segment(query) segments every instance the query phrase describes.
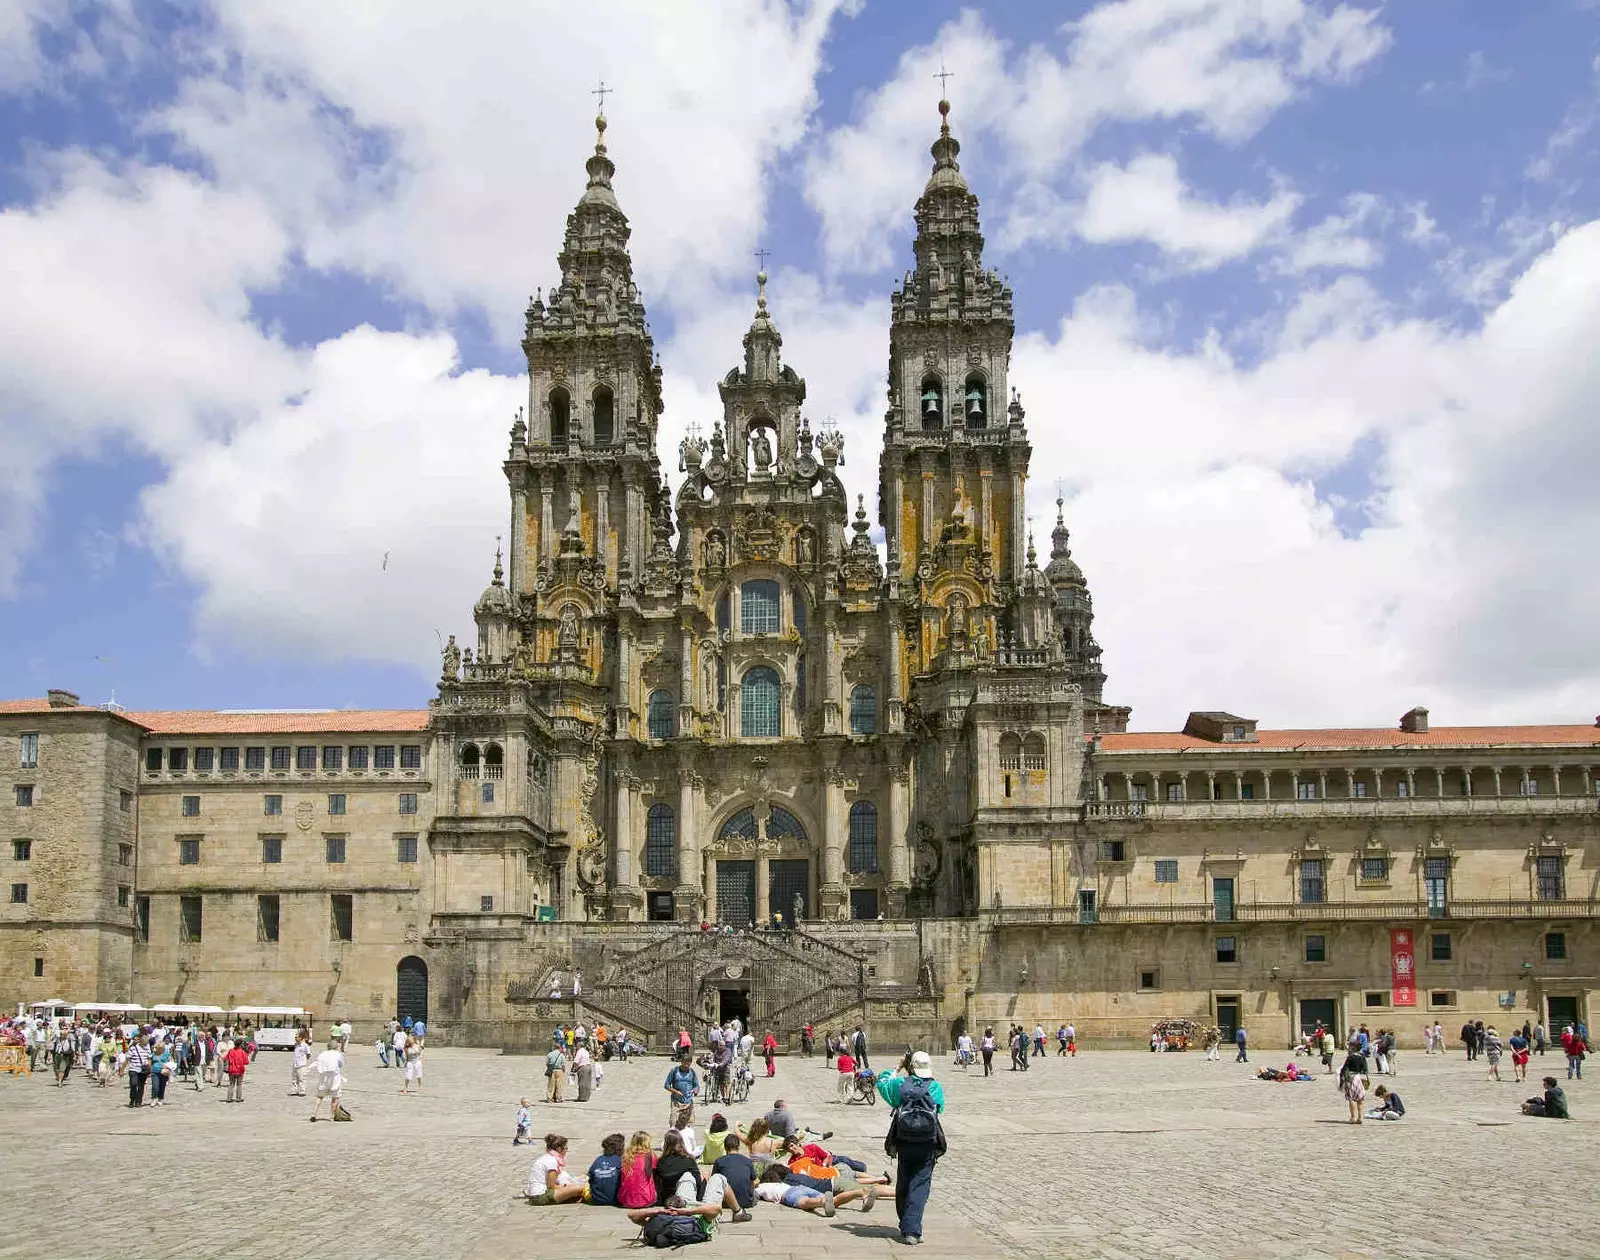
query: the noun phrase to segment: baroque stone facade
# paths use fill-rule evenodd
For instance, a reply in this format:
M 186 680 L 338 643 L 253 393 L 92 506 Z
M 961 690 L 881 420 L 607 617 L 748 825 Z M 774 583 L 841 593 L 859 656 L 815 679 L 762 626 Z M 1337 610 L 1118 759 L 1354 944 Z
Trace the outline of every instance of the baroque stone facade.
M 474 609 L 476 643 L 445 647 L 436 697 L 427 710 L 368 713 L 123 713 L 84 708 L 71 696 L 0 704 L 0 759 L 18 758 L 17 802 L 0 802 L 25 896 L 2 907 L 0 957 L 15 997 L 297 1004 L 359 1022 L 426 1008 L 458 1040 L 523 1044 L 573 1013 L 572 972 L 586 976 L 583 1010 L 649 1033 L 735 1011 L 779 1031 L 865 1019 L 890 1038 L 946 1042 L 958 1025 L 1072 1018 L 1089 1037 L 1137 1037 L 1164 1016 L 1250 1025 L 1273 1041 L 1314 1020 L 1397 1022 L 1412 1041 L 1424 1018 L 1586 1017 L 1597 970 L 1597 727 L 1432 728 L 1416 709 L 1394 730 L 1266 730 L 1225 712 L 1195 712 L 1182 733 L 1129 733 L 1129 710 L 1106 701 L 1091 598 L 1059 508 L 1044 568 L 1025 529 L 1030 442 L 1022 400 L 1009 379 L 1013 294 L 985 262 L 977 207 L 943 116 L 927 185 L 915 208 L 914 266 L 893 292 L 878 497 L 883 553 L 840 481 L 844 436 L 806 415 L 806 381 L 785 360 L 763 273 L 739 361 L 719 383 L 722 413 L 680 445 L 675 493 L 657 455 L 661 384 L 603 128 L 560 252 L 561 283 L 529 302 L 524 333 L 530 398 L 509 432 L 510 546 Z M 778 931 L 702 934 L 701 922 L 770 927 Z

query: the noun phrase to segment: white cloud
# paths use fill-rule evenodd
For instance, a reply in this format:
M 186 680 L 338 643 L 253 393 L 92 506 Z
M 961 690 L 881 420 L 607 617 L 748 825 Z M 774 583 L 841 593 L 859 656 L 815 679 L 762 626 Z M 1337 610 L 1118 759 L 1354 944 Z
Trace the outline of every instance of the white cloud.
M 1307 83 L 1345 80 L 1384 51 L 1391 38 L 1373 10 L 1289 0 L 1109 0 L 1062 29 L 1066 48 L 1059 54 L 1038 43 L 1014 52 L 971 10 L 901 57 L 895 75 L 865 99 L 855 121 L 832 130 L 805 163 L 805 196 L 823 222 L 823 245 L 829 266 L 840 270 L 881 268 L 890 258 L 882 237 L 912 204 L 928 166 L 910 159 L 935 136 L 931 76 L 941 56 L 959 67 L 952 118 L 956 134 L 975 148 L 994 137 L 1001 156 L 990 184 L 1045 184 L 1072 162 L 1093 132 L 1108 122 L 1187 122 L 1231 144 L 1252 136 Z M 1024 224 L 1009 239 L 1026 240 L 1036 228 Z
M 1282 270 L 1297 274 L 1319 269 L 1337 269 L 1358 270 L 1374 267 L 1382 258 L 1381 244 L 1370 232 L 1388 222 L 1389 212 L 1384 200 L 1372 194 L 1358 193 L 1344 198 L 1343 212 L 1329 216 L 1297 236 L 1278 261 Z

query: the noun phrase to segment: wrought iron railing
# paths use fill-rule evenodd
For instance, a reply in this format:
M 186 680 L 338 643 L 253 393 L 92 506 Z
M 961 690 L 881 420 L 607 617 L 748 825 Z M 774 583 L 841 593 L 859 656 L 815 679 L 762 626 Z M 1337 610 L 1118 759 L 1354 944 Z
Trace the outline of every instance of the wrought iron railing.
M 1396 921 L 1445 918 L 1462 919 L 1495 918 L 1537 919 L 1600 918 L 1600 899 L 1455 899 L 1431 906 L 1424 900 L 1400 900 L 1296 902 L 1239 902 L 1221 912 L 1210 902 L 1126 904 L 1097 904 L 1090 919 L 1079 905 L 1000 907 L 985 911 L 982 918 L 996 925 L 1215 923 L 1291 921 Z

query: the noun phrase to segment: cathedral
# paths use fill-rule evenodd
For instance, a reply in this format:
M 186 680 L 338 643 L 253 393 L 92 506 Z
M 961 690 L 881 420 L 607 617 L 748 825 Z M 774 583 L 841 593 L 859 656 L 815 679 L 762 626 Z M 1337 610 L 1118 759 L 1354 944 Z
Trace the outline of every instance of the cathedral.
M 979 214 L 942 101 L 930 173 L 913 211 L 912 266 L 892 292 L 876 522 L 844 492 L 842 433 L 807 414 L 805 377 L 787 361 L 763 272 L 741 351 L 719 384 L 721 417 L 679 444 L 675 491 L 657 450 L 663 388 L 607 149 L 604 121 L 558 255 L 561 282 L 526 309 L 527 404 L 508 434 L 509 547 L 473 610 L 477 641 L 445 645 L 436 696 L 425 711 L 131 712 L 83 705 L 69 692 L 0 703 L 0 762 L 17 769 L 0 817 L 12 845 L 11 901 L 0 905 L 0 998 L 297 1005 L 362 1026 L 398 1013 L 427 1014 L 435 1036 L 462 1044 L 536 1046 L 555 1020 L 600 1018 L 650 1036 L 734 1014 L 789 1039 L 803 1026 L 871 1025 L 875 1036 L 941 1048 L 967 1025 L 1074 1021 L 1085 1038 L 1143 1041 L 1154 1022 L 1178 1018 L 1287 1041 L 1307 1027 L 1403 1017 L 1402 1041 L 1432 1018 L 1586 1019 L 1600 965 L 1595 867 L 1600 860 L 1600 725 L 1437 726 L 1415 705 L 1390 729 L 1277 729 L 1220 709 L 1194 710 L 1180 732 L 1133 732 L 1129 709 L 1107 702 L 1089 590 L 1059 509 L 1044 563 L 1025 527 L 1031 445 L 1021 393 L 1011 380 L 1012 290 L 986 263 Z

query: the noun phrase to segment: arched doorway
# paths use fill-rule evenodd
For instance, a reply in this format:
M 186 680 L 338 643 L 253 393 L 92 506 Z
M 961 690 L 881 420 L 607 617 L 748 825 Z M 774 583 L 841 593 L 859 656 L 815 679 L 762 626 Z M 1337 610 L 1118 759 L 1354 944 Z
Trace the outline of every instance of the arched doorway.
M 415 1021 L 419 1020 L 426 1021 L 428 1017 L 428 968 L 424 960 L 416 956 L 406 956 L 397 965 L 397 983 L 396 1016 L 402 1020 L 409 1016 Z

